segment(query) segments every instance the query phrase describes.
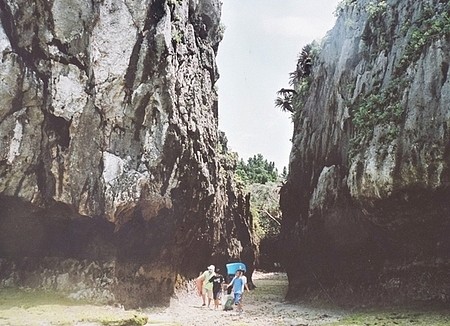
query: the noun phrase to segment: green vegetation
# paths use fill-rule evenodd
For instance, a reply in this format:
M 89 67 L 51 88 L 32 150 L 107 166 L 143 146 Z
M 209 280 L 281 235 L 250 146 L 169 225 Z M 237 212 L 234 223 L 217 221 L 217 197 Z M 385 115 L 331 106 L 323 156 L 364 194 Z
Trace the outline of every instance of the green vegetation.
M 234 171 L 234 176 L 237 187 L 242 191 L 246 193 L 250 193 L 250 210 L 253 222 L 252 229 L 256 238 L 260 241 L 270 235 L 271 237 L 274 233 L 279 234 L 279 222 L 277 220 L 281 214 L 279 207 L 278 193 L 268 195 L 271 189 L 277 189 L 278 172 L 273 162 L 269 162 L 260 154 L 250 157 L 246 163 L 240 158 L 236 152 L 228 151 L 226 135 L 221 131 L 219 139 L 219 147 L 221 164 L 227 171 Z
M 221 22 L 219 25 L 218 32 L 217 31 L 218 37 L 218 39 L 222 40 L 224 36 L 226 30 L 226 26 Z
M 268 162 L 261 153 L 249 158 L 246 164 L 242 159 L 238 162 L 236 170 L 236 175 L 241 184 L 250 195 L 250 209 L 253 219 L 253 228 L 260 250 L 259 268 L 269 270 L 274 268 L 274 263 L 279 263 L 279 258 L 277 254 L 277 247 L 278 237 L 281 230 L 281 213 L 279 205 L 279 189 L 281 185 L 281 179 L 273 162 Z M 288 175 L 285 167 L 283 171 L 284 178 Z
M 341 0 L 337 5 L 335 10 L 333 14 L 337 17 L 341 15 L 344 11 L 346 9 L 351 5 L 355 4 L 356 2 L 356 0 Z
M 306 99 L 309 94 L 312 78 L 311 76 L 306 76 L 300 80 L 296 86 L 297 91 L 297 95 L 295 99 L 296 103 L 296 106 L 300 106 L 304 104 L 306 101 Z
M 375 1 L 371 1 L 366 5 L 365 9 L 369 15 L 370 18 L 373 18 L 384 13 L 387 7 L 387 2 L 384 0 L 373 0 Z M 334 12 L 334 15 L 337 17 L 341 15 L 347 8 L 353 5 L 356 5 L 357 1 L 358 0 L 343 0 L 338 3 Z
M 74 325 L 83 323 L 96 324 L 107 326 L 139 326 L 147 324 L 148 320 L 147 316 L 137 311 L 126 311 L 122 309 L 106 306 L 99 306 L 69 299 L 57 293 L 39 290 L 24 290 L 13 288 L 0 289 L 0 324 L 5 325 Z
M 306 99 L 309 94 L 310 86 L 312 81 L 313 65 L 314 61 L 317 57 L 320 51 L 320 46 L 317 42 L 313 41 L 313 42 L 303 47 L 298 57 L 297 65 L 297 69 L 289 74 L 289 84 L 294 86 L 296 93 L 294 100 L 294 107 L 299 107 L 305 104 Z
M 284 301 L 288 288 L 288 280 L 284 277 L 281 276 L 268 279 L 257 279 L 257 286 L 254 290 L 252 294 L 254 294 L 253 299 L 257 302 L 263 302 L 261 303 L 269 302 Z
M 183 40 L 184 36 L 184 33 L 180 30 L 176 28 L 173 28 L 172 31 L 172 42 L 175 44 L 181 44 Z
M 427 312 L 410 310 L 412 311 L 368 311 L 351 314 L 337 322 L 325 325 L 332 326 L 354 326 L 358 325 L 373 326 L 413 326 L 411 325 L 441 326 L 450 325 L 450 315 L 446 312 Z
M 419 59 L 425 48 L 438 39 L 450 35 L 450 1 L 436 5 L 432 5 L 428 3 L 421 3 L 421 15 L 413 22 L 408 21 L 400 30 L 402 36 L 408 39 L 407 44 L 399 61 L 395 68 L 395 79 L 384 90 L 376 89 L 360 98 L 353 103 L 349 105 L 355 130 L 354 136 L 351 141 L 349 153 L 350 158 L 372 138 L 374 129 L 377 125 L 385 128 L 385 141 L 390 142 L 398 136 L 399 126 L 403 121 L 405 107 L 401 102 L 403 90 L 408 88 L 407 67 Z M 389 42 L 384 30 L 371 28 L 363 37 L 366 43 L 371 44 L 373 53 L 378 53 L 387 47 Z M 387 7 L 386 1 L 371 1 L 366 8 L 370 17 L 374 18 L 385 11 Z M 373 25 L 381 26 L 374 23 Z
M 367 4 L 366 9 L 367 13 L 368 12 L 370 18 L 372 18 L 376 16 L 381 15 L 386 11 L 387 5 L 386 1 L 371 1 Z
M 219 152 L 220 162 L 225 171 L 234 172 L 235 183 L 244 193 L 250 193 L 250 210 L 252 217 L 252 229 L 260 246 L 260 263 L 265 262 L 266 266 L 273 268 L 273 263 L 279 260 L 275 253 L 271 250 L 277 241 L 278 236 L 280 232 L 281 221 L 281 212 L 279 206 L 279 190 L 282 180 L 287 177 L 287 168 L 283 167 L 283 172 L 280 177 L 273 161 L 269 162 L 261 153 L 248 158 L 247 162 L 239 158 L 238 153 L 229 151 L 227 138 L 224 132 L 219 132 L 217 152 Z
M 294 114 L 300 110 L 297 109 L 304 105 L 309 94 L 311 82 L 312 82 L 312 69 L 314 58 L 316 58 L 321 49 L 317 42 L 313 42 L 305 46 L 304 46 L 298 57 L 296 71 L 289 73 L 289 83 L 294 89 L 288 89 L 282 88 L 277 93 L 277 97 L 275 101 L 275 107 L 280 108 L 283 112 L 288 111 Z
M 84 302 L 82 302 L 73 300 L 66 297 L 59 293 L 47 291 L 37 290 L 21 290 L 14 288 L 0 288 L 0 309 L 9 309 L 18 306 L 25 309 L 38 305 L 47 304 L 49 305 L 58 304 L 69 306 L 78 305 Z
M 262 184 L 254 183 L 248 186 L 248 190 L 251 194 L 250 200 L 252 213 L 254 221 L 254 228 L 258 239 L 271 238 L 276 238 L 279 234 L 281 230 L 281 212 L 279 206 L 279 183 L 270 182 L 264 185 Z
M 399 80 L 395 80 L 391 82 L 389 87 L 377 93 L 370 94 L 352 105 L 352 120 L 355 130 L 355 134 L 351 141 L 349 153 L 350 159 L 365 144 L 372 138 L 374 130 L 376 126 L 382 126 L 387 129 L 386 134 L 385 141 L 390 142 L 398 136 L 399 130 L 399 124 L 403 121 L 404 107 L 400 102 L 402 95 L 402 90 L 405 86 L 405 82 Z
M 284 112 L 288 111 L 292 113 L 294 112 L 294 109 L 292 105 L 293 98 L 295 94 L 297 94 L 295 90 L 291 89 L 285 89 L 283 88 L 277 92 L 277 97 L 275 101 L 275 107 L 279 108 Z
M 102 323 L 101 324 L 101 325 L 106 326 L 139 326 L 146 325 L 148 321 L 148 317 L 147 317 L 143 315 L 133 315 L 133 316 L 121 319 L 116 318 L 112 317 L 104 317 L 96 321 Z M 95 322 L 96 320 L 90 320 L 88 321 L 93 321 Z
M 246 164 L 242 159 L 238 162 L 236 172 L 242 182 L 246 184 L 250 184 L 257 183 L 264 184 L 270 181 L 276 181 L 278 178 L 278 172 L 275 166 L 275 162 L 269 162 L 264 158 L 262 154 L 258 154 L 251 157 L 248 160 Z
M 423 3 L 422 16 L 413 23 L 408 23 L 408 30 L 405 26 L 404 32 L 408 32 L 410 29 L 410 35 L 408 44 L 397 68 L 397 73 L 402 73 L 409 64 L 417 60 L 425 47 L 440 38 L 449 35 L 450 31 L 450 3 L 448 0 L 446 3 L 436 7 L 429 4 Z

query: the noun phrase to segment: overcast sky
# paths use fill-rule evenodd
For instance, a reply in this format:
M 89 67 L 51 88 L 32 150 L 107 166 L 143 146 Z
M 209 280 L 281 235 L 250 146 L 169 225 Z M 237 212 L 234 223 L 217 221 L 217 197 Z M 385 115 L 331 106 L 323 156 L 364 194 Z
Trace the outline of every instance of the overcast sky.
M 248 157 L 261 153 L 267 160 L 274 161 L 280 173 L 284 166 L 288 166 L 293 126 L 291 122 L 290 113 L 281 111 L 273 106 L 278 89 L 289 87 L 289 73 L 295 70 L 297 57 L 303 47 L 312 41 L 321 39 L 334 24 L 335 20 L 333 13 L 340 0 L 222 0 L 222 22 L 226 27 L 224 38 L 220 44 L 217 58 L 220 76 L 218 83 L 219 97 L 219 128 L 227 134 L 229 148 L 246 161 Z

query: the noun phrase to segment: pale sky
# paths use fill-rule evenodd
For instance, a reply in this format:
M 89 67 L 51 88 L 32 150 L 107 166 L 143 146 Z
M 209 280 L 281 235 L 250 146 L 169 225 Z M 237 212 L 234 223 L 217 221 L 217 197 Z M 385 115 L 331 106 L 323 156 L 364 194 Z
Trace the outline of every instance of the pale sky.
M 320 40 L 333 27 L 335 20 L 334 12 L 339 0 L 222 0 L 222 22 L 225 26 L 224 40 L 220 43 L 217 60 L 220 76 L 218 83 L 219 99 L 219 129 L 226 133 L 228 140 L 228 147 L 246 161 L 248 157 L 261 153 L 267 160 L 275 162 L 280 173 L 284 166 L 288 166 L 293 128 L 290 112 L 283 112 L 274 106 L 277 91 L 282 88 L 289 88 L 289 73 L 295 70 L 298 55 L 303 47 L 314 40 Z

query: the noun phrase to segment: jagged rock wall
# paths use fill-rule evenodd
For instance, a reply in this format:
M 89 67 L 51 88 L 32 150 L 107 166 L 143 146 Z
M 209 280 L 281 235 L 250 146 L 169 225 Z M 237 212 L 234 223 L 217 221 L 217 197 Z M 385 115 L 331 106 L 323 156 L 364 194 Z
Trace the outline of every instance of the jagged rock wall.
M 249 222 L 248 201 L 236 191 L 232 181 L 232 168 L 222 157 L 227 157 L 219 145 L 217 125 L 217 96 L 215 85 L 218 75 L 215 58 L 223 30 L 220 24 L 220 2 L 216 0 L 108 0 L 102 1 L 68 0 L 0 0 L 1 19 L 0 36 L 0 134 L 0 254 L 3 277 L 9 283 L 22 284 L 34 276 L 34 287 L 46 280 L 35 276 L 48 273 L 47 269 L 66 274 L 77 269 L 72 259 L 79 259 L 81 267 L 96 260 L 98 266 L 108 266 L 105 272 L 112 281 L 102 287 L 101 277 L 87 282 L 122 303 L 135 306 L 166 302 L 181 277 L 194 277 L 210 263 L 223 264 L 229 259 L 245 259 L 249 266 L 253 265 L 255 253 Z M 43 264 L 48 257 L 59 257 L 60 266 L 52 259 L 51 268 Z M 54 287 L 58 288 L 56 277 Z
M 287 251 L 283 261 L 289 276 L 289 296 L 305 296 L 309 291 L 321 292 L 327 299 L 334 294 L 361 300 L 365 295 L 391 300 L 431 300 L 448 302 L 450 294 L 450 190 L 449 186 L 450 140 L 450 83 L 448 79 L 450 56 L 450 5 L 448 1 L 431 1 L 391 0 L 385 1 L 343 0 L 337 11 L 339 15 L 335 26 L 323 40 L 319 54 L 313 56 L 313 66 L 309 82 L 309 95 L 300 103 L 295 103 L 293 147 L 291 152 L 289 177 L 281 192 L 281 206 L 283 213 L 282 239 Z

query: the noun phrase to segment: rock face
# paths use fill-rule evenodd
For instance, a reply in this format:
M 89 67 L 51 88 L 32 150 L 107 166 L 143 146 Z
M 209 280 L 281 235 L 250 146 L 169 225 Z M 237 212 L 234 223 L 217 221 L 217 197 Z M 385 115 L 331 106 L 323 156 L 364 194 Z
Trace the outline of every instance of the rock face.
M 1 19 L 0 34 L 0 131 L 2 139 L 0 146 L 0 271 L 5 284 L 39 286 L 46 283 L 50 288 L 107 292 L 107 297 L 130 306 L 143 306 L 167 301 L 174 288 L 183 277 L 194 277 L 210 263 L 223 264 L 230 259 L 243 259 L 250 266 L 254 264 L 255 252 L 249 222 L 248 201 L 235 190 L 232 179 L 232 168 L 220 146 L 217 125 L 217 96 L 215 85 L 218 76 L 215 57 L 223 33 L 219 22 L 221 5 L 218 0 L 108 0 L 102 1 L 68 0 L 0 0 Z
M 448 76 L 450 57 L 449 19 L 450 5 L 447 1 L 430 1 L 394 0 L 382 1 L 350 0 L 341 2 L 335 27 L 326 35 L 318 54 L 312 54 L 313 65 L 310 76 L 297 85 L 297 91 L 308 82 L 309 94 L 296 107 L 289 176 L 281 195 L 283 246 L 287 248 L 284 263 L 289 275 L 289 295 L 293 297 L 303 296 L 309 291 L 350 294 L 355 298 L 358 290 L 370 290 L 372 296 L 403 301 L 422 300 L 449 301 L 450 293 L 450 128 L 450 83 Z

